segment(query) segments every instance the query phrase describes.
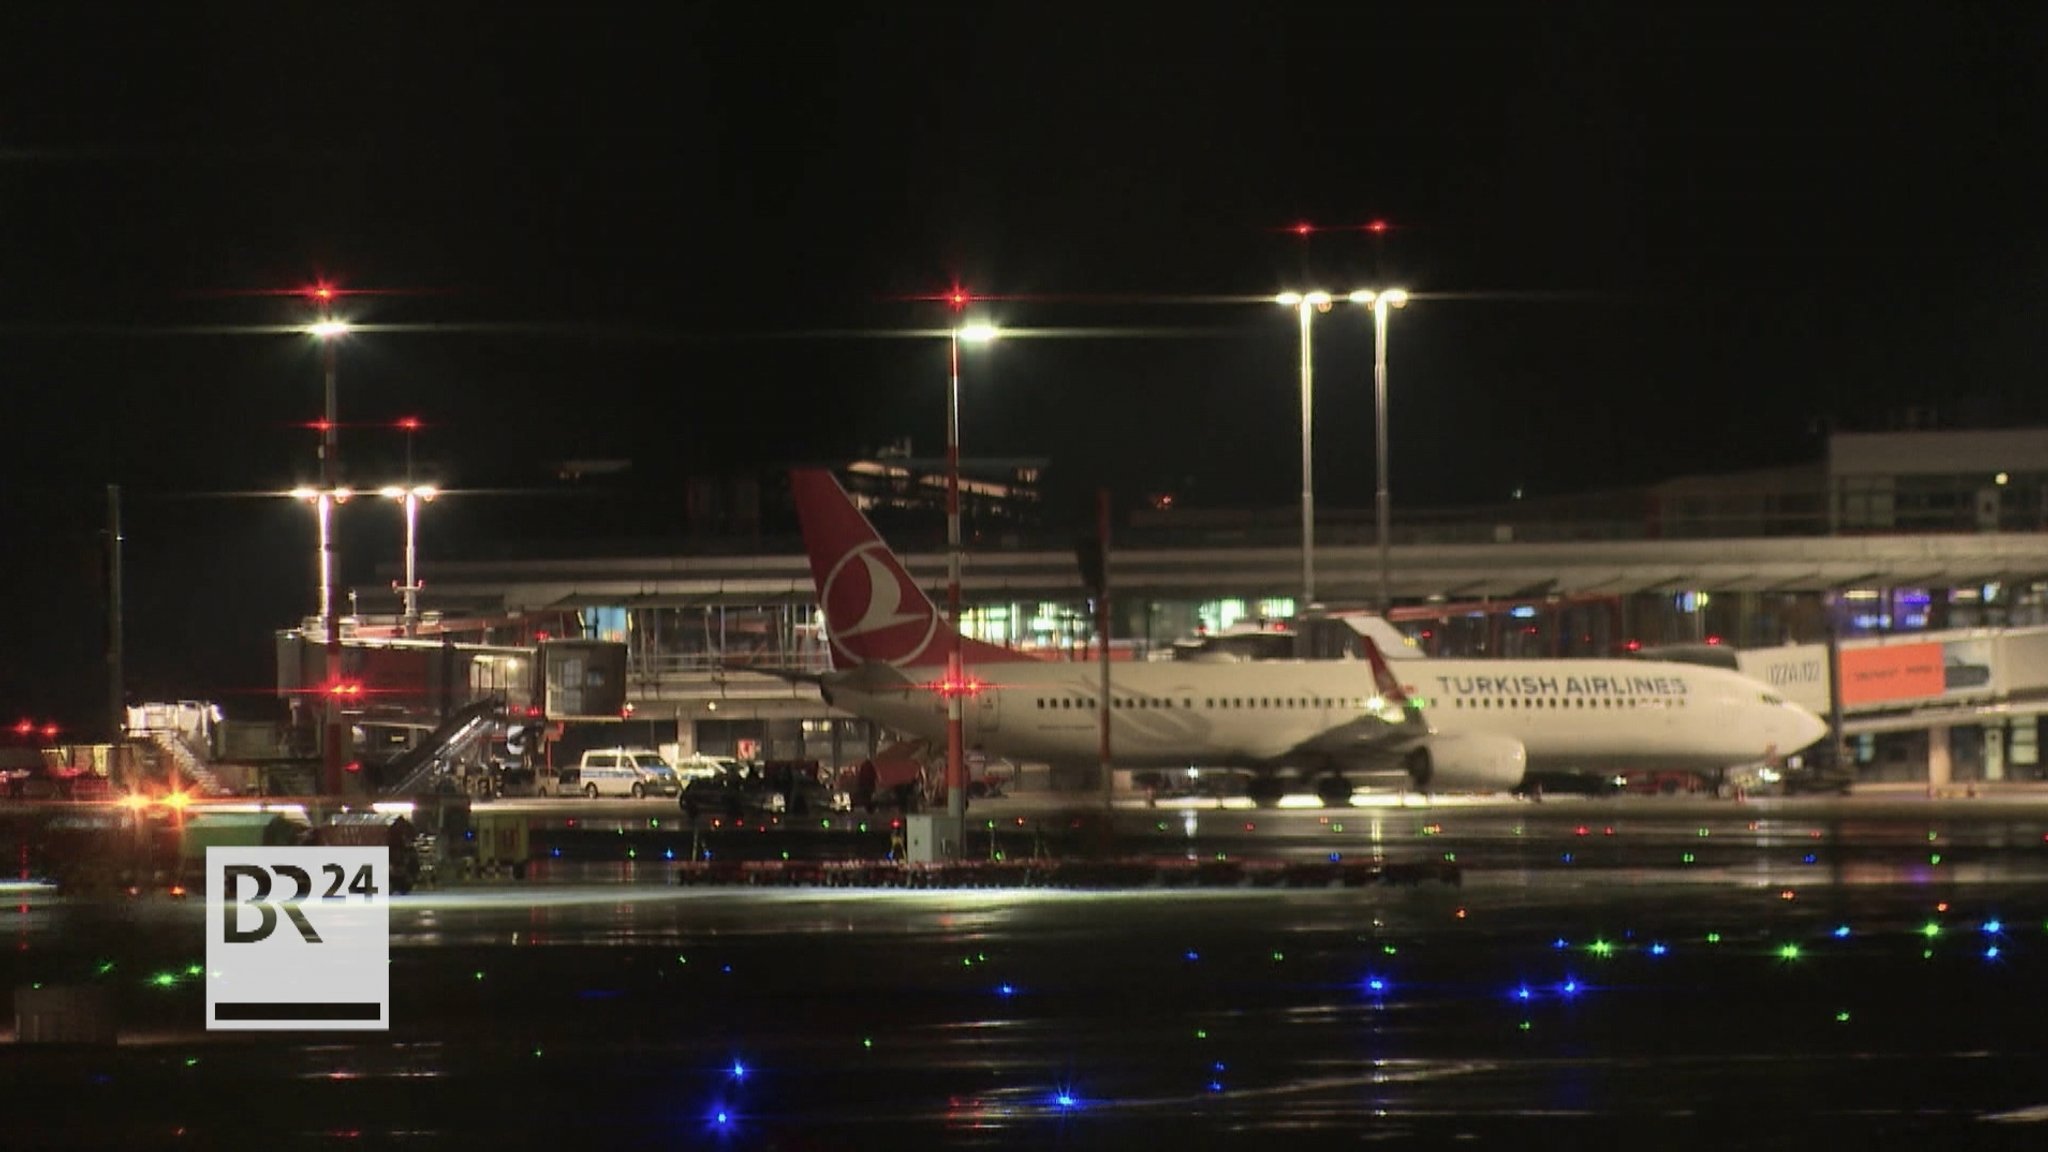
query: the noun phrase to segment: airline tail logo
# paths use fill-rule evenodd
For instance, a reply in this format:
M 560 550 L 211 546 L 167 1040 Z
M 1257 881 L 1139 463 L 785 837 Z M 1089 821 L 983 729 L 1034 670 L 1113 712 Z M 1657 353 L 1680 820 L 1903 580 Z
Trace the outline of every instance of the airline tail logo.
M 1033 661 L 1034 657 L 971 638 L 961 638 L 954 628 L 943 624 L 939 609 L 903 567 L 829 470 L 800 468 L 791 473 L 792 488 L 836 666 L 881 664 L 898 667 L 945 664 L 950 645 L 958 644 L 964 659 L 979 664 Z
M 842 554 L 821 581 L 821 601 L 826 616 L 828 635 L 836 653 L 855 663 L 885 663 L 896 667 L 914 663 L 926 652 L 938 630 L 937 613 L 926 596 L 892 558 L 881 540 L 871 540 Z

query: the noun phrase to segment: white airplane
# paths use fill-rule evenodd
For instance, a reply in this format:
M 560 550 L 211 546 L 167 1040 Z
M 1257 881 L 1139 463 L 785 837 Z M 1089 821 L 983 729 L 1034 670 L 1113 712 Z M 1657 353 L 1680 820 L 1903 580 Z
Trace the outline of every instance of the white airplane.
M 1277 800 L 1283 772 L 1321 781 L 1317 790 L 1328 802 L 1350 796 L 1353 776 L 1401 776 L 1423 792 L 1488 792 L 1515 789 L 1531 772 L 1602 773 L 1618 769 L 1718 771 L 1783 757 L 1813 744 L 1828 732 L 1823 720 L 1738 673 L 1692 664 L 1631 660 L 1562 659 L 1512 660 L 1385 659 L 1369 633 L 1366 660 L 1163 661 L 1114 664 L 1111 679 L 1111 751 L 1118 768 L 1239 768 L 1257 772 L 1255 797 Z M 835 666 L 819 680 L 826 702 L 898 731 L 943 742 L 949 694 L 962 695 L 966 746 L 1017 762 L 1098 764 L 1101 679 L 1097 663 L 1043 660 L 957 634 L 827 470 L 793 471 L 792 483 Z M 964 682 L 945 683 L 949 646 L 961 645 Z

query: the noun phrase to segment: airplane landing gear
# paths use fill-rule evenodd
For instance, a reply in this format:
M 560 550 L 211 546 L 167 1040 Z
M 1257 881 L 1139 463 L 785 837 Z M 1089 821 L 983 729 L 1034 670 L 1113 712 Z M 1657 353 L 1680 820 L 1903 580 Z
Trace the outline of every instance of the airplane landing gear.
M 1354 786 L 1341 774 L 1332 773 L 1321 778 L 1317 784 L 1317 793 L 1325 807 L 1345 807 L 1349 806 Z
M 1274 776 L 1270 774 L 1254 776 L 1248 783 L 1246 789 L 1246 796 L 1260 807 L 1271 807 L 1277 805 L 1285 791 L 1283 784 Z

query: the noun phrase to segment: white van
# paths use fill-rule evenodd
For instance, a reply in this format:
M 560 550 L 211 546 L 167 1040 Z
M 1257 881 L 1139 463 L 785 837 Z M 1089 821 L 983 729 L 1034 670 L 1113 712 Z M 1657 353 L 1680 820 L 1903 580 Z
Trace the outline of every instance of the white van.
M 628 796 L 637 799 L 649 796 L 679 796 L 681 783 L 675 769 L 652 750 L 640 748 L 612 748 L 588 751 L 582 755 L 575 784 L 584 796 L 594 798 L 601 796 Z
M 674 768 L 684 785 L 695 779 L 715 779 L 729 771 L 739 771 L 741 767 L 738 761 L 732 757 L 708 755 L 699 753 L 680 759 L 675 763 Z

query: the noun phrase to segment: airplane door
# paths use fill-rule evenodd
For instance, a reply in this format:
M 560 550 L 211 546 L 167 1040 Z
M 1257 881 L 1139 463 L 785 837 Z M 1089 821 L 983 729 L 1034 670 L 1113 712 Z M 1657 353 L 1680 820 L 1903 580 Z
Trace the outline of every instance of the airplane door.
M 976 728 L 979 733 L 988 734 L 998 732 L 999 720 L 999 703 L 1003 692 L 993 689 L 985 689 L 974 697 L 974 716 Z

